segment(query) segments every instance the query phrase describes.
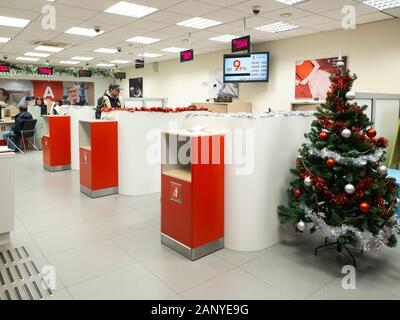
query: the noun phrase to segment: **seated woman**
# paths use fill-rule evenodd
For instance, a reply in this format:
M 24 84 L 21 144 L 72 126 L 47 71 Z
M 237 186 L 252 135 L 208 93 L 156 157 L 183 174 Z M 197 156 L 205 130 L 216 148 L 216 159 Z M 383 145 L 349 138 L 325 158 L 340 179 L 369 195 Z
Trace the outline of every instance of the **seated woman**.
M 43 115 L 47 115 L 48 114 L 47 109 L 47 105 L 45 103 L 43 98 L 41 97 L 37 97 L 35 101 L 35 106 L 37 106 L 41 108 L 41 113 L 42 117 Z

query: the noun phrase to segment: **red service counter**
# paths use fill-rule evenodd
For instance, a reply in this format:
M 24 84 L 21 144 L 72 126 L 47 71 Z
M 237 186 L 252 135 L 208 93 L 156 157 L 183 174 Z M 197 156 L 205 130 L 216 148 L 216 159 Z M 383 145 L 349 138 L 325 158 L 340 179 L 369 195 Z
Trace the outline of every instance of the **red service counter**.
M 43 168 L 51 172 L 62 171 L 71 169 L 71 145 L 70 122 L 70 116 L 43 116 L 43 135 L 42 139 L 43 157 Z
M 79 122 L 80 161 L 80 184 L 81 192 L 92 198 L 96 198 L 116 194 L 118 193 L 118 121 L 90 120 L 83 120 Z
M 161 220 L 161 242 L 191 260 L 196 260 L 202 257 L 220 249 L 224 247 L 224 135 L 201 132 L 197 134 L 186 131 L 163 133 L 162 138 L 162 153 Z

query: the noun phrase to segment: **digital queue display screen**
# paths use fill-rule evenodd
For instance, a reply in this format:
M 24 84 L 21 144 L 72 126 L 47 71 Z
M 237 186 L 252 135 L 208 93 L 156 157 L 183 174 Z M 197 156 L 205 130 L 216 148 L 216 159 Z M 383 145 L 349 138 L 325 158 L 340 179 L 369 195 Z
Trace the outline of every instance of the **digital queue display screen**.
M 47 67 L 38 67 L 37 69 L 37 73 L 40 75 L 49 75 L 49 76 L 53 75 L 53 68 Z
M 244 36 L 246 37 L 237 38 L 232 40 L 232 52 L 234 53 L 244 51 L 250 52 L 250 44 L 251 44 L 250 40 L 250 36 Z
M 180 55 L 180 59 L 181 63 L 184 62 L 186 62 L 194 60 L 194 53 L 193 49 L 189 50 L 186 50 L 181 52 Z

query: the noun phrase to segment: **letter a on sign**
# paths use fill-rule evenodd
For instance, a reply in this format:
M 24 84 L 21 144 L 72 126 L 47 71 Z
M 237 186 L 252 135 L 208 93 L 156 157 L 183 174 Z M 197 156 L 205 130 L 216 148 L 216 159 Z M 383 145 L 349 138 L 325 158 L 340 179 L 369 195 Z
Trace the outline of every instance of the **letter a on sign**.
M 53 99 L 54 99 L 54 94 L 52 88 L 49 86 L 47 86 L 44 93 L 43 98 L 47 98 L 49 97 Z

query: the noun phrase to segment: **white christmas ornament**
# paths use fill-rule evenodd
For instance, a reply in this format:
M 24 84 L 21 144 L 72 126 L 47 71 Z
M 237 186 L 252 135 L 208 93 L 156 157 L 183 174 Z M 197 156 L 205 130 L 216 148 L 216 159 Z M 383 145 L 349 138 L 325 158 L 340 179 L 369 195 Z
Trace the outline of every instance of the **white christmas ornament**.
M 352 135 L 352 134 L 351 130 L 347 129 L 345 129 L 341 132 L 341 136 L 346 139 L 349 139 Z
M 379 166 L 377 170 L 379 174 L 384 175 L 386 175 L 388 172 L 388 168 L 384 165 L 380 165 L 382 166 Z
M 304 180 L 304 182 L 305 186 L 309 187 L 313 186 L 313 182 L 311 178 L 310 177 L 306 177 Z
M 302 221 L 298 222 L 297 227 L 298 230 L 302 232 L 306 229 L 306 224 L 301 220 Z
M 351 91 L 349 91 L 348 93 L 347 91 L 346 98 L 349 100 L 353 100 L 357 97 L 356 96 L 355 92 Z
M 345 187 L 345 192 L 350 195 L 354 194 L 355 192 L 355 186 L 351 184 L 347 184 Z
M 337 63 L 337 67 L 341 68 L 345 66 L 345 64 L 342 58 L 340 58 Z
M 397 207 L 400 207 L 400 199 L 398 198 L 397 197 L 396 203 Z
M 326 214 L 323 212 L 318 212 L 318 216 L 319 216 L 325 219 L 326 218 Z

